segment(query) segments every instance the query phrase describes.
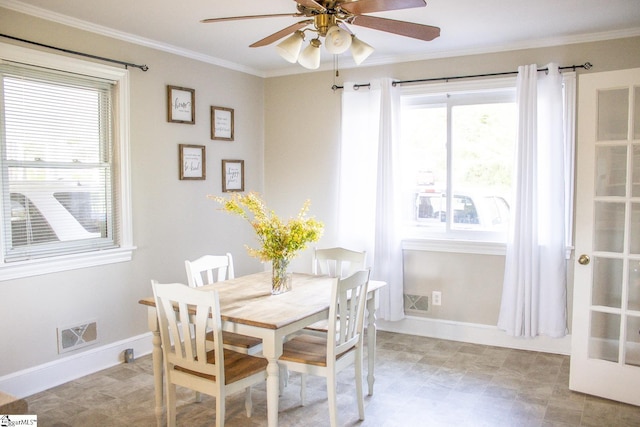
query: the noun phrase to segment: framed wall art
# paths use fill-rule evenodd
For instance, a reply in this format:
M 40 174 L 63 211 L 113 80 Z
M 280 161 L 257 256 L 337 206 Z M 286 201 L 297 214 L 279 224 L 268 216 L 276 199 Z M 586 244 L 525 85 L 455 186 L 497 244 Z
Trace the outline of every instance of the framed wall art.
M 167 85 L 168 112 L 168 121 L 176 123 L 195 124 L 195 90 L 187 88 Z
M 222 192 L 240 192 L 244 191 L 244 160 L 226 160 L 222 159 Z
M 234 110 L 230 108 L 211 106 L 211 139 L 215 140 L 234 141 Z
M 180 167 L 179 180 L 206 180 L 206 159 L 205 146 L 195 145 L 179 144 L 179 157 Z

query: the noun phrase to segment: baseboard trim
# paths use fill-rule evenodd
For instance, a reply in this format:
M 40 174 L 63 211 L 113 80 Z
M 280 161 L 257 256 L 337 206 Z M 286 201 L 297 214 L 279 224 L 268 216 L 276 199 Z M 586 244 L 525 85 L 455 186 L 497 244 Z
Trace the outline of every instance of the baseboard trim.
M 133 348 L 136 358 L 152 352 L 152 336 L 150 332 L 72 355 L 50 362 L 0 377 L 0 389 L 18 398 L 24 398 L 62 384 L 116 365 L 124 361 L 124 349 Z M 404 319 L 396 322 L 389 322 L 378 319 L 376 322 L 378 330 L 493 346 L 569 355 L 571 348 L 571 337 L 553 338 L 542 336 L 531 339 L 510 337 L 503 331 L 493 326 L 408 316 Z
M 509 336 L 503 331 L 494 326 L 427 318 L 408 316 L 402 320 L 394 322 L 390 322 L 378 319 L 376 323 L 378 330 L 420 336 L 486 345 L 557 354 L 570 355 L 571 351 L 571 335 L 561 338 L 552 338 L 545 336 L 539 336 L 535 338 L 518 338 Z
M 0 377 L 0 389 L 18 398 L 24 398 L 48 389 L 116 365 L 124 362 L 124 349 L 133 348 L 135 357 L 143 356 L 152 352 L 152 334 L 150 332 L 106 345 L 94 348 L 50 362 Z

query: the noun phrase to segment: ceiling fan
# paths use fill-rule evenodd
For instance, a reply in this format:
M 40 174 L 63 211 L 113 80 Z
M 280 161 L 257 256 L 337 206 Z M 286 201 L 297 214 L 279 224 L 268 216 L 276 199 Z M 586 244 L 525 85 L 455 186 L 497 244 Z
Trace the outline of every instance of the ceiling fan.
M 276 49 L 284 59 L 292 63 L 298 62 L 306 68 L 314 69 L 319 68 L 321 37 L 325 38 L 325 48 L 332 54 L 341 54 L 349 48 L 357 65 L 361 64 L 374 50 L 371 46 L 360 40 L 352 33 L 347 24 L 378 30 L 426 41 L 430 41 L 440 35 L 440 28 L 432 26 L 366 15 L 368 13 L 414 8 L 426 6 L 426 0 L 294 0 L 297 4 L 297 12 L 215 18 L 205 19 L 200 22 L 206 23 L 288 16 L 296 18 L 306 18 L 291 25 L 254 43 L 249 47 L 262 47 L 273 43 L 291 34 L 292 35 L 277 45 Z M 300 53 L 305 37 L 305 31 L 317 33 L 316 37 L 310 40 L 309 45 Z

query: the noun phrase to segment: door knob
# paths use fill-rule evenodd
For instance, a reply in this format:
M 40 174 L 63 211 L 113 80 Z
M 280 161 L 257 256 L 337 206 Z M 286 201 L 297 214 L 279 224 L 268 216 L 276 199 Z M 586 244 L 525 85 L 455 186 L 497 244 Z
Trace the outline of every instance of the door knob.
M 590 258 L 588 255 L 584 254 L 581 254 L 578 260 L 579 264 L 584 265 L 588 265 L 590 262 Z

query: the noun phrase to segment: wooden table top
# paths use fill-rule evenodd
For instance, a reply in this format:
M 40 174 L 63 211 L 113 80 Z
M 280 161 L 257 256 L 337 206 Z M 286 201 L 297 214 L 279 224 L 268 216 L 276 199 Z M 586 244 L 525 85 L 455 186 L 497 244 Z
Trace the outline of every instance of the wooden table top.
M 248 275 L 210 285 L 203 286 L 197 289 L 204 291 L 211 289 L 217 289 L 219 293 L 221 316 L 222 320 L 270 329 L 278 329 L 299 320 L 323 311 L 328 310 L 331 296 L 331 286 L 334 279 L 327 276 L 318 276 L 307 274 L 293 273 L 292 284 L 292 290 L 278 295 L 271 295 L 271 272 L 267 271 Z M 373 291 L 387 284 L 377 281 L 369 281 L 369 292 Z M 139 301 L 140 304 L 154 307 L 155 303 L 152 296 Z

